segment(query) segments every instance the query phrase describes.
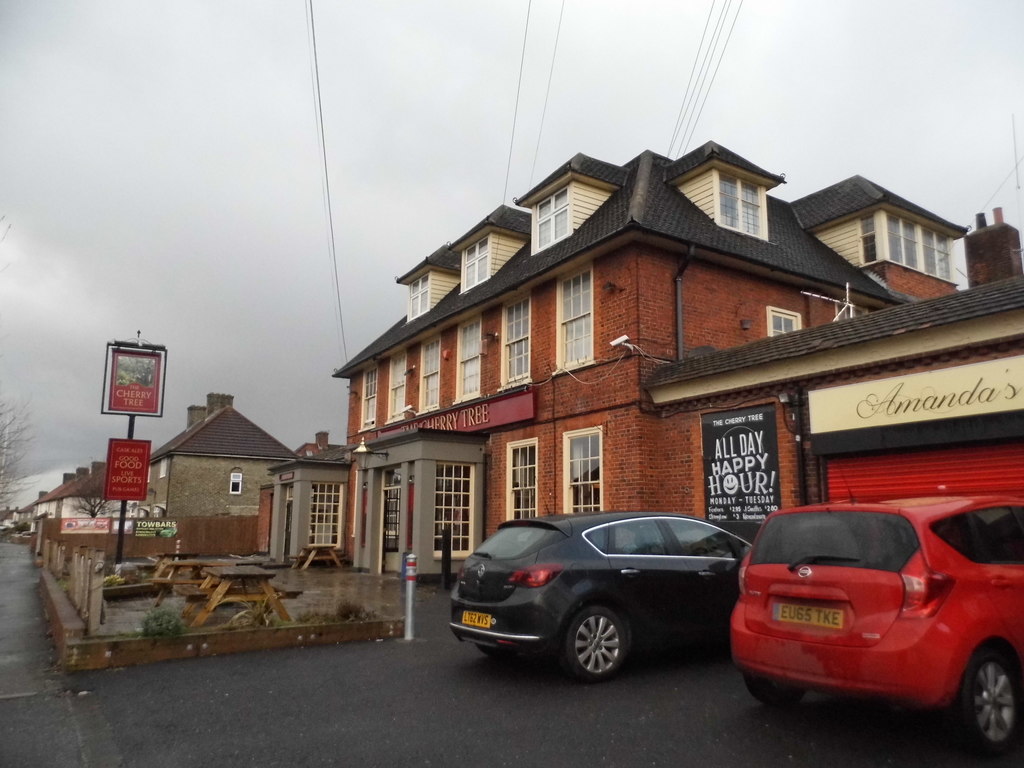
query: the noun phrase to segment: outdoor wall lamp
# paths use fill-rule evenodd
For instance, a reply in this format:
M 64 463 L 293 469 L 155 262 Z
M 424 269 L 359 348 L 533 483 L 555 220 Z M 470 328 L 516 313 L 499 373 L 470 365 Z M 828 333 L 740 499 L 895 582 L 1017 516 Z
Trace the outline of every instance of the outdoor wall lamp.
M 369 449 L 365 442 L 365 438 L 361 438 L 360 444 L 353 451 L 353 453 L 362 464 L 364 457 L 372 455 L 387 458 L 389 452 L 383 451 L 376 451 Z

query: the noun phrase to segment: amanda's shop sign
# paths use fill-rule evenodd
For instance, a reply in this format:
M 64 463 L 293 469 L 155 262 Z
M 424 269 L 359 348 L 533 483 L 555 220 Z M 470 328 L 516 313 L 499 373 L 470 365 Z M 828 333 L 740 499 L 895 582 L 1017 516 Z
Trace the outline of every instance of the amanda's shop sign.
M 820 433 L 874 427 L 890 426 L 943 419 L 992 414 L 1024 410 L 1024 356 L 1010 358 L 903 376 L 883 379 L 808 392 L 811 432 Z

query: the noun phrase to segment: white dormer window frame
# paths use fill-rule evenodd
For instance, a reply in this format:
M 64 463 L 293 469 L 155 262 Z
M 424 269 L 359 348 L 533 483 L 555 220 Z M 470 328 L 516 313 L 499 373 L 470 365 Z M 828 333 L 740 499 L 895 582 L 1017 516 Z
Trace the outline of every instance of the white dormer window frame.
M 430 276 L 428 272 L 411 283 L 409 287 L 409 296 L 408 319 L 412 320 L 426 313 L 430 308 Z
M 764 240 L 768 240 L 767 203 L 767 192 L 764 186 L 741 176 L 717 170 L 715 177 L 716 222 L 724 228 L 733 230 Z
M 490 276 L 490 259 L 489 236 L 484 237 L 463 251 L 462 274 L 462 293 L 487 280 Z
M 541 201 L 535 206 L 534 213 L 536 224 L 537 250 L 543 249 L 567 237 L 572 233 L 570 207 L 570 190 L 568 185 Z

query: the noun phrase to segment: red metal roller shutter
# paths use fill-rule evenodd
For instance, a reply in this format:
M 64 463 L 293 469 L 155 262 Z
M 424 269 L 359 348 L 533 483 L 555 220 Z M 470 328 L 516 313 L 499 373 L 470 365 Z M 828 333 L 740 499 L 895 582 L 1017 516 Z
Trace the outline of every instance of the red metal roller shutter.
M 827 467 L 829 501 L 853 500 L 865 502 L 921 496 L 1005 493 L 1024 496 L 1024 443 L 991 446 L 969 446 L 927 451 L 904 451 L 870 456 L 829 459 Z

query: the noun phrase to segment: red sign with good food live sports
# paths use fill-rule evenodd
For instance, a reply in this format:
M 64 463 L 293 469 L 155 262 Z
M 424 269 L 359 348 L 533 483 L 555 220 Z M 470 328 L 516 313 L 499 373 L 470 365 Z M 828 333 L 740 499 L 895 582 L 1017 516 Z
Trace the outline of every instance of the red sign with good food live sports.
M 110 439 L 108 446 L 104 499 L 111 500 L 140 501 L 147 499 L 148 472 L 151 446 L 151 441 L 124 439 Z
M 107 406 L 106 412 L 113 413 L 149 415 L 159 415 L 161 411 L 161 355 L 145 351 L 128 350 L 114 348 L 112 353 Z

